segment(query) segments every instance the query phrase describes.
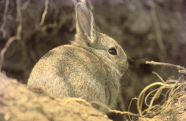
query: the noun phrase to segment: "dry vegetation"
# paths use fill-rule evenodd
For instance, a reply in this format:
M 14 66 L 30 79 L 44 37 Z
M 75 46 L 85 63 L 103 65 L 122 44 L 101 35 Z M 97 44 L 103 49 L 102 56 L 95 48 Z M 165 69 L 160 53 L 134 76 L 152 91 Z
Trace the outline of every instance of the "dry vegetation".
M 177 121 L 175 120 L 185 121 L 186 113 L 185 78 L 186 74 L 185 70 L 186 64 L 186 31 L 185 26 L 186 14 L 186 2 L 181 0 L 151 0 L 153 1 L 143 0 L 139 1 L 133 0 L 130 1 L 126 0 L 87 0 L 87 4 L 93 11 L 97 24 L 103 32 L 117 40 L 122 46 L 128 54 L 130 67 L 128 72 L 124 76 L 121 82 L 123 88 L 120 97 L 118 105 L 118 110 L 114 110 L 108 109 L 112 114 L 108 116 L 114 120 L 137 120 L 141 121 L 145 120 L 154 121 Z M 0 69 L 2 69 L 0 76 L 0 120 L 20 121 L 21 120 L 76 120 L 109 120 L 106 115 L 92 108 L 90 104 L 95 102 L 88 103 L 81 99 L 63 99 L 56 99 L 44 93 L 36 93 L 26 88 L 27 79 L 33 66 L 41 56 L 51 49 L 57 46 L 68 43 L 73 37 L 75 32 L 74 17 L 74 6 L 77 0 L 0 0 L 0 48 L 1 52 L 0 61 Z M 167 63 L 148 62 L 144 63 L 151 60 Z M 155 70 L 154 74 L 150 73 Z M 8 78 L 9 76 L 16 79 Z M 149 65 L 152 64 L 157 66 Z
M 140 121 L 182 121 L 186 120 L 185 116 L 186 114 L 186 80 L 185 81 L 186 75 L 186 69 L 182 68 L 183 75 L 177 80 L 170 80 L 164 81 L 156 72 L 155 74 L 159 77 L 162 82 L 156 82 L 151 84 L 144 88 L 136 99 L 137 101 L 136 105 L 139 113 L 135 114 L 128 111 L 124 111 L 112 110 L 106 106 L 98 103 L 99 102 L 87 102 L 80 98 L 70 98 L 62 99 L 54 98 L 46 93 L 45 91 L 41 89 L 29 90 L 25 85 L 20 83 L 15 79 L 8 78 L 4 73 L 0 73 L 0 104 L 1 108 L 0 113 L 0 121 L 19 121 L 24 120 L 31 121 L 35 120 L 50 121 L 52 120 L 57 121 L 70 121 L 77 120 L 81 121 L 88 120 L 86 121 L 92 120 L 96 121 L 98 120 L 105 121 L 110 120 L 105 114 L 95 109 L 91 106 L 92 103 L 96 103 L 108 109 L 111 113 L 120 114 L 124 115 L 124 119 L 127 114 L 130 120 L 135 120 L 134 117 Z M 155 100 L 159 98 L 162 94 L 164 98 L 159 104 L 154 104 Z M 147 90 L 158 85 L 161 87 L 156 88 L 147 94 L 145 94 Z M 143 100 L 148 108 L 142 110 Z M 148 98 L 150 98 L 150 103 L 147 102 Z M 163 92 L 164 88 L 167 91 Z

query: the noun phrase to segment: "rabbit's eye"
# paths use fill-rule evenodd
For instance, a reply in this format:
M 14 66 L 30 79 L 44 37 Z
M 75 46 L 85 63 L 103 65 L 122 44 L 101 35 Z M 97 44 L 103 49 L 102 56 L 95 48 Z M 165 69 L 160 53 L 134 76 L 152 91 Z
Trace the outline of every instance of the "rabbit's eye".
M 117 53 L 116 49 L 114 48 L 112 48 L 108 50 L 109 53 L 113 55 L 116 55 Z

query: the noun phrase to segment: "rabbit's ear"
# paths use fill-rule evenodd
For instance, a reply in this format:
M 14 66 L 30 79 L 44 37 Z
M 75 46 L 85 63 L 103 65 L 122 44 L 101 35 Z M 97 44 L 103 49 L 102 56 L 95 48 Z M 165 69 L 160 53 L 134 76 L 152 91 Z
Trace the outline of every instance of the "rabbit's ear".
M 91 42 L 87 42 L 90 44 L 94 42 L 94 24 L 93 15 L 92 13 L 84 3 L 80 2 L 76 5 L 76 28 L 77 34 L 81 34 L 87 36 L 87 40 Z

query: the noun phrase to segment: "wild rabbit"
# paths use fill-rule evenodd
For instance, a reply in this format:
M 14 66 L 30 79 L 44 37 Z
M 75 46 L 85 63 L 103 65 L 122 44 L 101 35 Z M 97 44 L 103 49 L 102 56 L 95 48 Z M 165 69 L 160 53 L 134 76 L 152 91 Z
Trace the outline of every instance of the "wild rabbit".
M 88 8 L 84 3 L 80 2 L 76 6 L 76 32 L 75 39 L 71 45 L 64 45 L 53 49 L 44 55 L 34 67 L 30 75 L 28 82 L 28 87 L 31 88 L 40 87 L 44 87 L 48 93 L 56 97 L 64 98 L 67 97 L 79 97 L 84 99 L 88 101 L 96 101 L 106 105 L 113 109 L 117 102 L 118 95 L 120 91 L 120 80 L 122 76 L 128 67 L 126 54 L 122 48 L 115 40 L 108 36 L 104 34 L 97 31 L 92 12 Z M 96 108 L 102 111 L 107 113 L 107 110 L 102 107 L 97 105 L 92 105 Z

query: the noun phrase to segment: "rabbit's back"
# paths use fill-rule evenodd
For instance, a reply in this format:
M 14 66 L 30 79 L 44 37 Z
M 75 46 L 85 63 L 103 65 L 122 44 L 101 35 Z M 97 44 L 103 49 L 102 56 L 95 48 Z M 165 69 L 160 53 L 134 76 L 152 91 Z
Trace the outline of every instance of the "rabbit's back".
M 43 56 L 35 66 L 32 72 L 28 81 L 28 86 L 31 87 L 43 87 L 52 95 L 56 97 L 64 98 L 67 97 L 80 97 L 85 99 L 88 101 L 97 101 L 107 105 L 115 105 L 116 102 L 112 102 L 111 95 L 112 95 L 113 98 L 115 96 L 111 94 L 112 89 L 116 95 L 119 90 L 119 85 L 113 83 L 115 83 L 108 74 L 107 69 L 103 61 L 98 57 L 85 49 L 76 46 L 70 45 L 64 45 L 66 46 L 61 46 L 53 49 Z M 108 88 L 116 88 L 115 91 L 113 89 Z M 112 83 L 109 82 L 113 81 Z M 115 87 L 113 86 L 116 85 Z

